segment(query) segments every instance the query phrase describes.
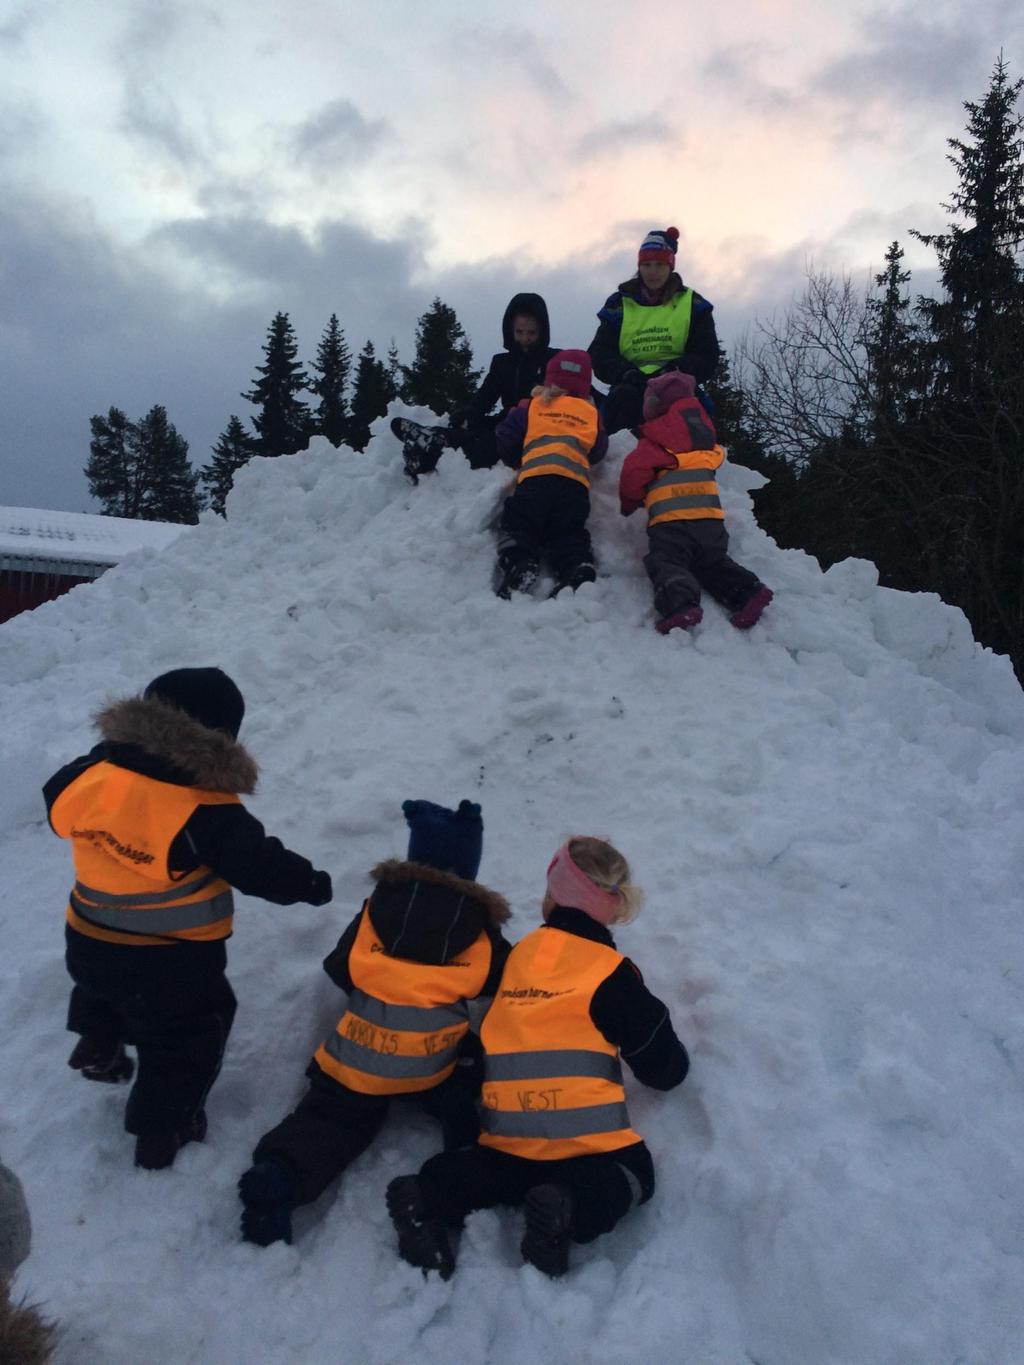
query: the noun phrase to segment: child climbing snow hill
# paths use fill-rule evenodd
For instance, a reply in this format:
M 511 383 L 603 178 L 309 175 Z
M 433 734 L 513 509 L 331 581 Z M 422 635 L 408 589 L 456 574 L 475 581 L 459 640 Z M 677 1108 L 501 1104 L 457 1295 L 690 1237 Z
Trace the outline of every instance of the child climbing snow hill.
M 505 501 L 498 527 L 498 563 L 494 591 L 506 599 L 515 591 L 529 592 L 537 581 L 543 558 L 549 560 L 556 579 L 555 593 L 564 588 L 575 589 L 596 578 L 592 544 L 586 525 L 590 509 L 590 469 L 607 454 L 607 437 L 590 394 L 592 373 L 589 356 L 584 351 L 568 350 L 557 353 L 546 367 L 544 384 L 506 416 L 495 432 L 501 460 L 518 471 L 514 492 Z
M 702 621 L 701 594 L 702 587 L 731 613 L 731 623 L 738 629 L 750 629 L 757 621 L 774 595 L 755 575 L 729 557 L 727 534 L 715 476 L 725 457 L 711 421 L 695 394 L 694 377 L 680 372 L 670 372 L 647 381 L 639 445 L 625 458 L 620 474 L 620 511 L 627 517 L 643 505 L 648 511 L 648 552 L 643 561 L 653 586 L 659 633 L 692 628 Z
M 309 1089 L 295 1110 L 257 1143 L 252 1166 L 240 1179 L 243 1237 L 260 1245 L 292 1240 L 292 1209 L 315 1199 L 377 1137 L 394 1098 L 411 1098 L 440 1122 L 446 1148 L 474 1142 L 480 1128 L 475 1105 L 480 1085 L 479 1042 L 469 1029 L 469 1002 L 491 998 L 510 948 L 499 929 L 510 913 L 503 898 L 474 881 L 483 849 L 480 807 L 464 800 L 455 812 L 426 801 L 406 801 L 402 807 L 411 832 L 407 860 L 384 862 L 373 870 L 374 890 L 323 965 L 333 981 L 349 994 L 346 1011 L 308 1066 Z
M 153 1170 L 170 1166 L 182 1145 L 206 1136 L 205 1100 L 219 1072 L 237 1001 L 225 974 L 227 941 L 233 926 L 233 888 L 284 906 L 303 901 L 319 907 L 332 899 L 331 877 L 268 835 L 239 799 L 254 790 L 258 766 L 236 739 L 246 707 L 235 682 L 218 668 L 183 668 L 160 675 L 140 695 L 109 704 L 95 719 L 102 742 L 55 774 L 43 789 L 53 830 L 71 843 L 76 878 L 66 913 L 66 964 L 73 982 L 67 1027 L 81 1036 L 68 1062 L 87 1079 L 114 1083 L 132 1078 L 135 1066 L 124 1045 L 136 1047 L 139 1073 L 126 1103 L 125 1129 L 136 1137 L 135 1164 Z
M 609 928 L 634 917 L 641 899 L 622 854 L 601 839 L 578 837 L 566 841 L 549 864 L 542 924 L 512 949 L 494 1002 L 480 1031 L 484 1048 L 483 1131 L 476 1145 L 430 1157 L 417 1175 L 398 1176 L 388 1187 L 387 1204 L 399 1237 L 399 1254 L 411 1264 L 450 1277 L 456 1264 L 451 1237 L 471 1211 L 501 1204 L 525 1207 L 522 1258 L 552 1277 L 566 1273 L 571 1242 L 586 1243 L 611 1230 L 632 1208 L 651 1199 L 656 1184 L 651 1153 L 630 1123 L 620 1062 L 623 1058 L 641 1083 L 665 1091 L 683 1082 L 689 1066 L 688 1053 L 675 1034 L 667 1007 L 648 991 L 637 968 L 617 951 Z

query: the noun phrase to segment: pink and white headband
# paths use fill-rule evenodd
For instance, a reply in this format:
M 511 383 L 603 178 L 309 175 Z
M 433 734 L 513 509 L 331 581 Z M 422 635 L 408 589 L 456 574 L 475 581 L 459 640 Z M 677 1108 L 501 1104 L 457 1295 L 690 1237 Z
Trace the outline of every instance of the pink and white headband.
M 557 851 L 548 867 L 547 876 L 547 891 L 557 905 L 581 909 L 599 923 L 606 926 L 614 922 L 621 911 L 623 903 L 621 891 L 600 887 L 576 865 L 571 856 L 568 841 Z

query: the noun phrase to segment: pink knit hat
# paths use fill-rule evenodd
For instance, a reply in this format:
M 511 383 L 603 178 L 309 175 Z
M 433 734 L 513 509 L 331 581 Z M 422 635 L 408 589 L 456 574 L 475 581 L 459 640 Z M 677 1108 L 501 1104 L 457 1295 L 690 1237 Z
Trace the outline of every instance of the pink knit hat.
M 651 378 L 646 384 L 643 401 L 643 419 L 649 421 L 662 415 L 679 399 L 696 397 L 696 381 L 692 375 L 679 371 L 670 371 Z
M 614 922 L 623 909 L 623 899 L 621 891 L 601 887 L 582 871 L 572 859 L 568 840 L 556 853 L 549 866 L 547 874 L 547 889 L 550 896 L 558 906 L 581 909 L 599 923 L 606 926 Z
M 545 373 L 545 385 L 559 387 L 575 397 L 586 398 L 590 396 L 592 377 L 592 366 L 589 354 L 582 350 L 563 350 L 556 353 L 548 363 Z

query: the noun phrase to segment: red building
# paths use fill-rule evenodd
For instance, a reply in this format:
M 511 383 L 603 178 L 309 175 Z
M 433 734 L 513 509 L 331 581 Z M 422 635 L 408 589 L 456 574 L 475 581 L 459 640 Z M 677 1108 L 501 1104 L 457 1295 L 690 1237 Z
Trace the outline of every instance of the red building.
M 78 584 L 92 580 L 133 552 L 145 549 L 161 550 L 185 529 L 182 525 L 53 510 L 0 507 L 0 623 L 56 597 Z

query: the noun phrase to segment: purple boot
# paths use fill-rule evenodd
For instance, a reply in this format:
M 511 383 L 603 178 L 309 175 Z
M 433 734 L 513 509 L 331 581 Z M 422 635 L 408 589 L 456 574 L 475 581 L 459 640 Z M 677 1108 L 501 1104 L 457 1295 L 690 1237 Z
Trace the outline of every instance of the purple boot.
M 681 629 L 688 630 L 699 624 L 703 618 L 702 608 L 698 606 L 690 606 L 672 614 L 657 622 L 655 628 L 660 634 L 667 634 L 674 629 Z
M 738 629 L 747 630 L 754 626 L 760 618 L 764 610 L 773 599 L 773 592 L 762 584 L 741 608 L 736 611 L 730 618 L 731 624 Z

